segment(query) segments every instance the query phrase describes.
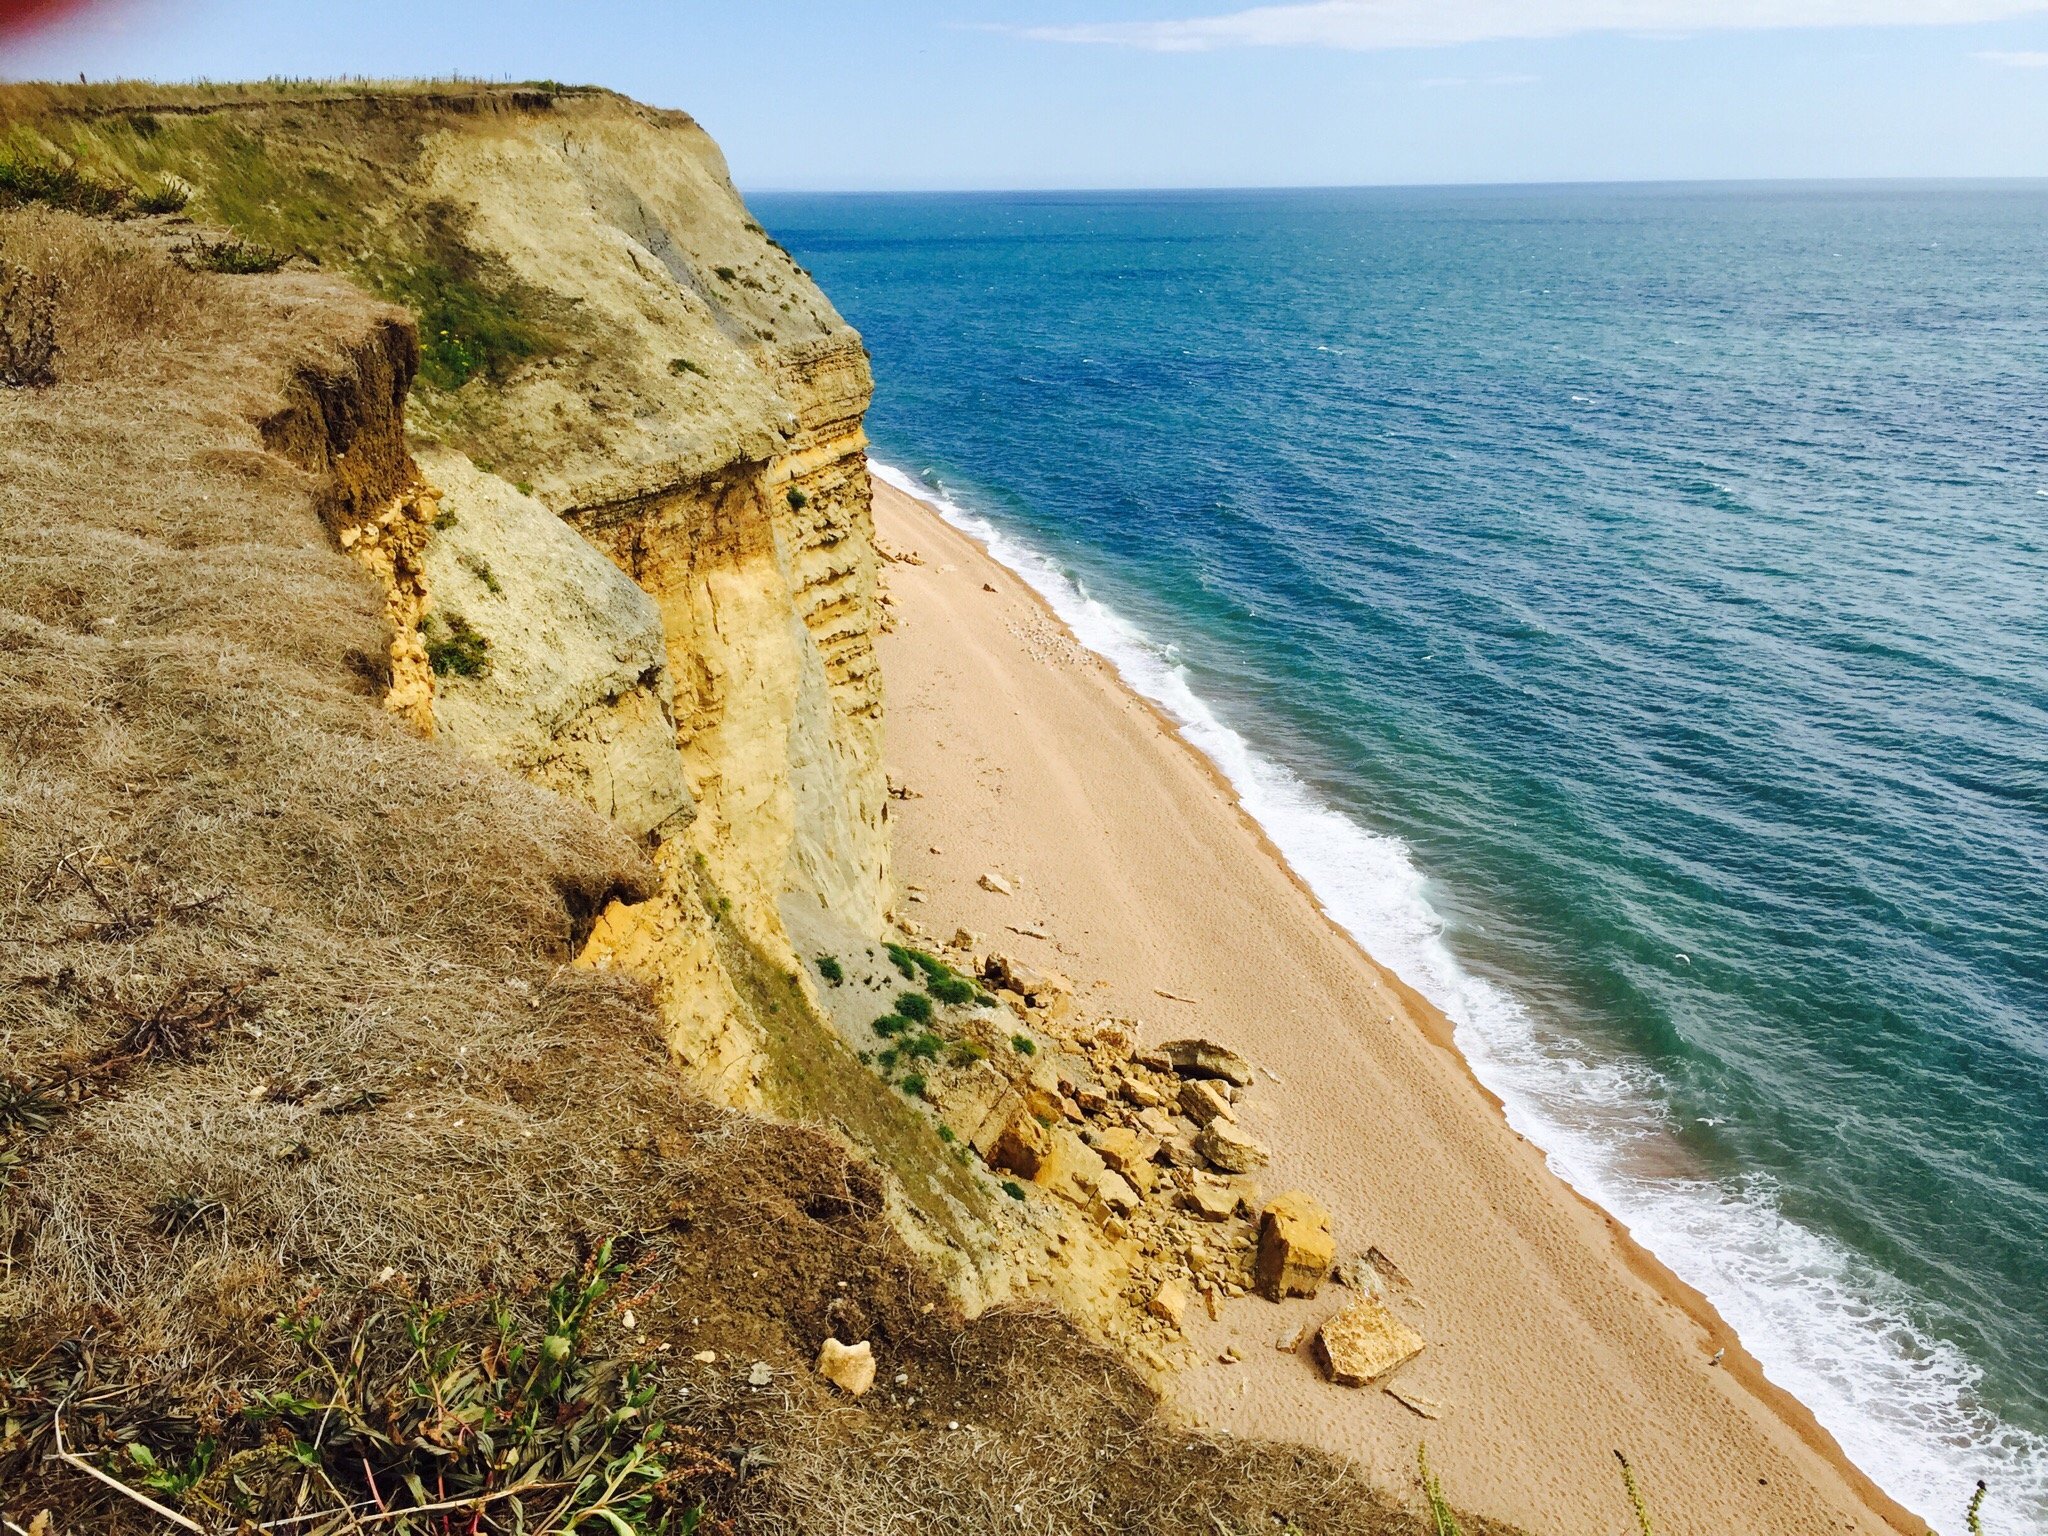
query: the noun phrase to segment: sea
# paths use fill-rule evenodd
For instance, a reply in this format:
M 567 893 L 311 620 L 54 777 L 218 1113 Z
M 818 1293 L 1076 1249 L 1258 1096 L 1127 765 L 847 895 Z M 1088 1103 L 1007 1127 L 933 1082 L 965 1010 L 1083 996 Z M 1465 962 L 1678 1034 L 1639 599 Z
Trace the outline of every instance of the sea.
M 1462 1052 L 1555 1169 L 1714 1303 L 1777 1382 L 1804 1400 L 1863 1470 L 1942 1533 L 1957 1532 L 1980 1477 L 1990 1536 L 2048 1531 L 2048 183 L 1842 183 L 1040 194 L 755 196 L 752 207 L 866 337 L 878 385 L 870 425 L 877 470 L 979 535 L 1216 763 L 1335 921 L 1450 1014 Z

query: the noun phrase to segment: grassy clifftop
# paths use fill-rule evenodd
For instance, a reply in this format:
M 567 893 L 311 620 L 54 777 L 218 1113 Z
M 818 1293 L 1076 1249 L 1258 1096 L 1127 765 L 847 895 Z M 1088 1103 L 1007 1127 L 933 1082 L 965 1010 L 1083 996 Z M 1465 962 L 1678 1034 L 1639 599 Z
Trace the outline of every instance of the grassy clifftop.
M 62 167 L 138 206 L 187 193 L 186 212 L 278 255 L 339 271 L 417 316 L 422 344 L 418 422 L 530 481 L 567 445 L 619 453 L 635 427 L 659 419 L 646 450 L 671 458 L 710 458 L 734 448 L 732 421 L 746 420 L 762 450 L 783 415 L 759 379 L 762 363 L 851 333 L 791 259 L 745 214 L 714 143 L 684 113 L 660 112 L 597 89 L 440 83 L 361 85 L 282 81 L 259 86 L 0 86 L 0 200 L 9 168 Z M 634 175 L 648 151 L 633 129 L 659 129 L 660 175 Z M 620 270 L 561 258 L 576 245 L 610 247 Z M 652 272 L 628 241 L 660 262 Z

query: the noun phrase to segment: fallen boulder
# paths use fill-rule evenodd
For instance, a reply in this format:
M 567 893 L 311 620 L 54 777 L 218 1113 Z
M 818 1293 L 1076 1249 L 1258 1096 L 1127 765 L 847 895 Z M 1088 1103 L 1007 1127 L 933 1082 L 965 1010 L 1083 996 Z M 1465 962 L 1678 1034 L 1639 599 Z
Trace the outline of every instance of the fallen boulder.
M 1315 1356 L 1332 1383 L 1360 1389 L 1384 1377 L 1421 1352 L 1426 1342 L 1398 1319 L 1380 1302 L 1370 1296 L 1358 1299 L 1324 1322 L 1315 1339 Z
M 1267 1149 L 1231 1121 L 1219 1118 L 1204 1126 L 1194 1141 L 1194 1149 L 1215 1168 L 1228 1173 L 1246 1173 L 1265 1166 L 1270 1159 Z
M 1195 1037 L 1165 1042 L 1150 1049 L 1139 1058 L 1142 1063 L 1157 1070 L 1169 1070 L 1183 1077 L 1220 1079 L 1239 1087 L 1251 1086 L 1253 1076 L 1249 1064 L 1239 1055 L 1213 1042 Z
M 1161 1283 L 1148 1305 L 1147 1311 L 1176 1329 L 1182 1327 L 1189 1298 L 1187 1290 L 1179 1281 L 1169 1278 Z
M 1180 1085 L 1178 1104 L 1179 1110 L 1198 1126 L 1204 1126 L 1218 1118 L 1235 1120 L 1236 1116 L 1227 1096 L 1214 1080 L 1202 1079 L 1189 1079 Z
M 1255 1270 L 1255 1286 L 1264 1297 L 1277 1302 L 1289 1296 L 1315 1297 L 1336 1256 L 1330 1213 L 1307 1193 L 1290 1191 L 1272 1199 L 1261 1214 Z
M 987 1155 L 987 1160 L 992 1167 L 1013 1173 L 1026 1180 L 1036 1180 L 1053 1149 L 1050 1133 L 1039 1121 L 1019 1106 L 1003 1127 Z

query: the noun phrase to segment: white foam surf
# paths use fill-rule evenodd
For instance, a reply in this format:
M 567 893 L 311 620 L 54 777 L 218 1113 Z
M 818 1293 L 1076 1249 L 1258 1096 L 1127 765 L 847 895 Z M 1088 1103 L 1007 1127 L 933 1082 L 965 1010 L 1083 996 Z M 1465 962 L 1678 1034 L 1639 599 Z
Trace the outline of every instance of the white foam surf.
M 875 476 L 929 506 L 1032 586 L 1083 644 L 1107 660 L 1132 689 L 1159 707 L 1231 783 L 1243 805 L 1335 922 L 1454 1021 L 1456 1043 L 1483 1084 L 1502 1101 L 1510 1124 L 1544 1150 L 1554 1172 L 1624 1223 L 1633 1237 L 1714 1304 L 1774 1382 L 1802 1400 L 1873 1481 L 1946 1534 L 1961 1531 L 1963 1509 L 1979 1477 L 1991 1484 L 1985 1527 L 1993 1531 L 2048 1531 L 2048 1439 L 2004 1424 L 1978 1400 L 1979 1367 L 1919 1323 L 1907 1288 L 1842 1246 L 1786 1217 L 1767 1177 L 1731 1181 L 1640 1173 L 1645 1148 L 1672 1145 L 1673 1128 L 1662 1083 L 1648 1064 L 1600 1057 L 1457 961 L 1408 847 L 1328 806 L 1289 768 L 1260 754 L 1195 692 L 1174 654 L 1096 598 L 1058 562 L 931 484 L 873 460 Z

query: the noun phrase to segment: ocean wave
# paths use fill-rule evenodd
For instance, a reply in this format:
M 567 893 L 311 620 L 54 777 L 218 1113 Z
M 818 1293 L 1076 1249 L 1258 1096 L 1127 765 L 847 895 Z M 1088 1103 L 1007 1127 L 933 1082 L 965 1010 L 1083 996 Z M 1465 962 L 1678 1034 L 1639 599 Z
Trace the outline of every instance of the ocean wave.
M 1664 1084 L 1647 1063 L 1603 1057 L 1538 1020 L 1511 993 L 1459 965 L 1429 898 L 1426 878 L 1400 839 L 1375 832 L 1326 804 L 1292 771 L 1260 754 L 1195 692 L 1174 653 L 1097 599 L 1056 561 L 918 477 L 871 459 L 876 477 L 933 508 L 1032 586 L 1083 644 L 1111 663 L 1127 685 L 1159 707 L 1232 784 L 1240 801 L 1337 924 L 1453 1020 L 1455 1042 L 1483 1084 L 1502 1101 L 1510 1125 L 1544 1150 L 1553 1172 L 1622 1222 L 1637 1241 L 1713 1303 L 1773 1381 L 1804 1402 L 1854 1461 L 1893 1496 L 1946 1533 L 1955 1531 L 1977 1478 L 1988 1481 L 1987 1528 L 2048 1530 L 2048 1439 L 2004 1423 L 1978 1400 L 1979 1367 L 1921 1323 L 1907 1287 L 1848 1249 L 1785 1216 L 1774 1183 L 1762 1177 L 1722 1180 L 1637 1173 L 1645 1148 L 1675 1145 Z

